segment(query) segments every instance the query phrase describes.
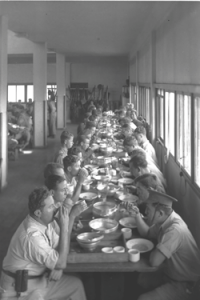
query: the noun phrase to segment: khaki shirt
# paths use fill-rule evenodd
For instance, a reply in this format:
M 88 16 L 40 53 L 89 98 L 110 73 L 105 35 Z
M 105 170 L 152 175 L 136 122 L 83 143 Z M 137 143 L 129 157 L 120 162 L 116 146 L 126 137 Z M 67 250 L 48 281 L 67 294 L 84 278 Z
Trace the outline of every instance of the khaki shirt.
M 54 162 L 61 164 L 63 167 L 63 160 L 68 154 L 68 149 L 64 147 L 62 147 L 56 154 L 54 160 Z
M 173 212 L 161 226 L 157 225 L 153 225 L 150 229 L 148 235 L 149 238 L 156 238 L 158 243 L 156 247 L 166 258 L 163 264 L 164 269 L 164 273 L 170 278 L 177 281 L 191 281 L 196 282 L 200 277 L 200 252 L 194 239 L 186 224 L 179 215 Z
M 153 146 L 149 141 L 150 140 L 146 140 L 142 145 L 142 147 L 146 152 L 153 160 L 156 164 L 158 164 L 155 150 Z
M 51 223 L 46 227 L 38 222 L 29 215 L 28 215 L 18 228 L 11 240 L 6 256 L 3 261 L 3 268 L 14 273 L 18 270 L 29 269 L 29 275 L 39 275 L 43 273 L 47 268 L 51 269 L 51 270 L 55 268 L 59 255 L 56 249 L 59 241 L 59 237 L 56 233 Z

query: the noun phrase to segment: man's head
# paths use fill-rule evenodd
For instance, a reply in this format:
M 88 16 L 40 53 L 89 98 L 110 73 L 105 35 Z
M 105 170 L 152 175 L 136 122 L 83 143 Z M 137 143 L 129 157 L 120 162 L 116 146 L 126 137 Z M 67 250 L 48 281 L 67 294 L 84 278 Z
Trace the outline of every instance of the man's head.
M 155 224 L 162 224 L 169 216 L 172 212 L 173 211 L 172 206 L 173 202 L 175 202 L 178 200 L 166 194 L 164 194 L 154 190 L 149 190 L 149 196 L 147 200 L 146 201 L 146 210 L 147 220 L 148 224 L 152 225 Z
M 130 125 L 131 124 L 124 124 L 122 127 L 122 133 L 123 133 L 125 137 L 131 136 L 133 132 L 132 133 L 132 129 Z
M 73 141 L 74 135 L 66 130 L 64 130 L 61 134 L 60 138 L 61 142 L 62 145 L 69 149 L 73 146 Z
M 48 163 L 45 168 L 44 171 L 44 177 L 45 179 L 49 177 L 47 176 L 54 175 L 65 176 L 64 173 L 64 171 L 63 166 L 62 166 L 58 163 Z
M 164 194 L 165 192 L 164 187 L 159 184 L 158 179 L 156 175 L 151 173 L 146 173 L 144 174 L 139 176 L 135 179 L 135 183 L 137 188 L 137 193 L 141 201 L 145 201 L 148 199 L 149 195 L 149 189 L 157 190 L 158 191 L 163 193 Z
M 66 198 L 67 194 L 68 194 L 67 183 L 66 179 L 63 177 L 56 175 L 50 175 L 45 182 L 45 184 L 51 193 L 52 193 L 55 203 L 59 203 L 57 202 L 63 203 Z
M 140 149 L 134 149 L 132 153 L 130 163 L 129 162 L 130 167 L 130 171 L 132 175 L 136 178 L 141 175 L 147 172 L 147 168 L 148 164 L 146 159 L 146 155 L 145 151 L 141 151 Z
M 77 176 L 81 167 L 81 162 L 79 158 L 79 157 L 73 155 L 70 155 L 66 156 L 63 160 L 64 168 L 65 172 L 70 174 L 73 177 Z
M 83 158 L 82 151 L 81 147 L 77 146 L 72 147 L 70 150 L 69 148 L 68 155 L 74 155 L 79 157 L 82 162 Z
M 84 135 L 80 135 L 78 138 L 78 141 L 77 142 L 80 147 L 84 150 L 87 150 L 90 144 L 90 138 L 89 140 L 88 136 Z
M 85 129 L 90 129 L 92 134 L 93 136 L 96 130 L 96 126 L 95 122 L 89 121 L 87 121 Z
M 54 217 L 54 215 L 57 209 L 55 205 L 54 200 L 51 193 L 47 188 L 48 187 L 41 187 L 33 190 L 33 191 L 29 196 L 29 201 L 28 206 L 30 215 L 37 220 L 37 221 L 46 226 L 53 221 Z
M 144 126 L 139 126 L 135 129 L 134 134 L 135 136 L 138 141 L 139 145 L 143 143 L 146 139 L 146 130 Z
M 131 154 L 133 150 L 137 147 L 138 147 L 138 142 L 136 138 L 134 137 L 136 136 L 129 136 L 125 138 L 123 143 L 125 151 L 129 154 Z

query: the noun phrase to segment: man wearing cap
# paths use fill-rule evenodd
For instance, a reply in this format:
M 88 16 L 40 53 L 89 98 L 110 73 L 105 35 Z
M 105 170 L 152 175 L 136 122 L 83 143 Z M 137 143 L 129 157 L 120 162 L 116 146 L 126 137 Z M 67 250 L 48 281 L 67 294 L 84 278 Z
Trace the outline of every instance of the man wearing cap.
M 172 207 L 172 203 L 177 200 L 165 194 L 153 190 L 149 190 L 149 197 L 146 202 L 147 223 L 151 225 L 149 226 L 145 223 L 141 217 L 138 208 L 134 208 L 136 215 L 136 220 L 138 231 L 142 237 L 156 240 L 156 244 L 155 248 L 150 255 L 149 262 L 151 266 L 159 268 L 159 269 L 156 273 L 141 274 L 140 283 L 144 288 L 154 288 L 153 290 L 141 295 L 138 300 L 182 300 L 191 299 L 191 295 L 192 289 L 200 277 L 200 252 L 194 239 L 186 224 L 178 214 L 173 211 Z

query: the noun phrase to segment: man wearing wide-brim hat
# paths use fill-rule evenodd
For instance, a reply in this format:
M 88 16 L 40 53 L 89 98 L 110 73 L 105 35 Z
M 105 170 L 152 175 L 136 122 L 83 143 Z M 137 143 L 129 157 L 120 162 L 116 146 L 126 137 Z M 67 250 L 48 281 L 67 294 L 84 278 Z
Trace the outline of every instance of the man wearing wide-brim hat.
M 194 239 L 186 224 L 182 219 L 172 208 L 172 204 L 177 200 L 166 194 L 161 193 L 154 190 L 149 190 L 149 197 L 146 201 L 146 205 L 147 223 L 145 223 L 141 216 L 137 207 L 135 209 L 137 227 L 140 234 L 143 237 L 156 240 L 156 245 L 153 251 L 151 252 L 149 260 L 150 265 L 158 268 L 158 271 L 146 274 L 144 272 L 140 277 L 139 282 L 144 288 L 148 288 L 148 292 L 141 295 L 138 300 L 181 300 L 192 299 L 192 290 L 196 283 L 200 277 L 200 252 Z

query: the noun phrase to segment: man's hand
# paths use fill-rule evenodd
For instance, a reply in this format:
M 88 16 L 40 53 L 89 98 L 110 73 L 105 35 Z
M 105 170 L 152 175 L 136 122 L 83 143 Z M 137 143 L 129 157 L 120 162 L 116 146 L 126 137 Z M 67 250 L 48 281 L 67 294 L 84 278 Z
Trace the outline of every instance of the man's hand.
M 86 178 L 87 180 L 88 175 L 89 175 L 87 170 L 85 168 L 81 168 L 78 175 L 78 182 L 82 184 L 85 180 Z
M 75 218 L 80 215 L 83 211 L 87 209 L 87 205 L 85 201 L 83 201 L 79 202 L 80 203 L 74 205 L 71 211 L 70 216 L 74 217 Z
M 61 278 L 63 274 L 63 270 L 54 270 L 56 269 L 52 270 L 50 274 L 49 275 L 49 281 L 57 281 L 61 279 L 59 278 Z
M 74 204 L 74 203 L 70 197 L 68 196 L 67 196 L 63 203 L 63 206 L 67 209 L 68 213 L 69 214 Z
M 69 217 L 68 210 L 63 206 L 62 205 L 59 209 L 59 216 L 58 221 L 57 221 L 61 229 L 66 230 L 68 230 L 69 221 Z

